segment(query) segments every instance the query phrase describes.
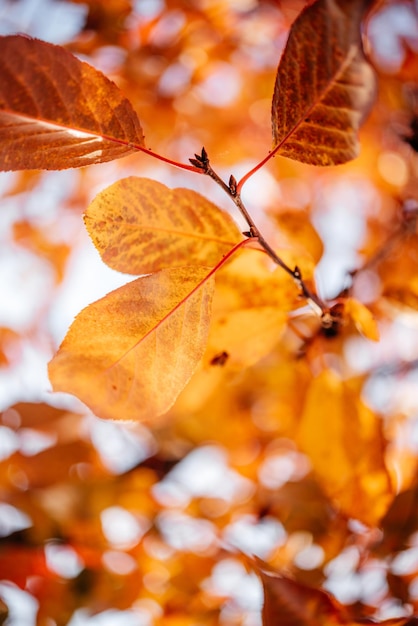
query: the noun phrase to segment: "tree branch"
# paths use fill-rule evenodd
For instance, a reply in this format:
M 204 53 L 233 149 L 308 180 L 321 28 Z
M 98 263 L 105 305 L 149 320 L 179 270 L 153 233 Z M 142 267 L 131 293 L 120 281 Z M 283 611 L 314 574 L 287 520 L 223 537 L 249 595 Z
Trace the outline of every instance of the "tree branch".
M 282 268 L 285 272 L 291 276 L 310 306 L 316 314 L 321 317 L 323 327 L 328 328 L 333 325 L 334 320 L 332 314 L 328 305 L 309 289 L 304 281 L 300 269 L 296 266 L 293 270 L 278 256 L 274 250 L 266 240 L 256 225 L 242 200 L 239 186 L 234 176 L 231 175 L 227 185 L 213 169 L 210 164 L 209 158 L 205 148 L 202 148 L 201 155 L 195 154 L 195 158 L 190 159 L 191 164 L 200 170 L 215 181 L 233 201 L 243 216 L 249 227 L 249 231 L 242 233 L 249 238 L 256 240 L 260 246 L 276 264 Z

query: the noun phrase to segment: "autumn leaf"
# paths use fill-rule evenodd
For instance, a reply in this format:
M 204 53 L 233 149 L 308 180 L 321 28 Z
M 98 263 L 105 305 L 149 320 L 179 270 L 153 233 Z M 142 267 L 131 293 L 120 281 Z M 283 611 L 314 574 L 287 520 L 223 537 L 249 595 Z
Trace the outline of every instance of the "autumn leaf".
M 360 24 L 364 9 L 370 4 L 370 0 L 319 0 L 303 11 L 293 25 L 277 73 L 272 105 L 272 119 L 273 139 L 276 153 L 301 162 L 323 166 L 344 163 L 356 157 L 358 153 L 357 131 L 374 98 L 375 84 L 373 72 L 363 55 L 360 30 Z
M 214 266 L 243 236 L 228 214 L 196 192 L 188 189 L 170 189 L 164 185 L 150 179 L 130 177 L 120 180 L 99 194 L 88 207 L 85 217 L 86 227 L 104 262 L 116 270 L 132 274 L 141 274 L 153 272 L 166 268 L 188 264 L 193 260 L 194 265 Z
M 336 503 L 347 516 L 357 519 L 370 526 L 376 525 L 386 512 L 393 496 L 389 477 L 384 460 L 384 445 L 381 420 L 361 401 L 356 384 L 343 381 L 331 371 L 326 370 L 313 380 L 307 393 L 305 404 L 300 421 L 297 439 L 301 448 L 308 456 L 324 490 Z
M 0 37 L 0 169 L 5 171 L 27 169 L 62 169 L 104 162 L 125 156 L 144 146 L 144 139 L 139 120 L 130 103 L 112 81 L 86 63 L 79 60 L 64 48 L 27 37 L 17 36 Z
M 364 619 L 360 621 L 352 620 L 343 606 L 329 594 L 321 590 L 307 586 L 273 572 L 269 569 L 264 571 L 257 566 L 256 570 L 262 581 L 264 593 L 264 602 L 262 616 L 264 626 L 320 626 L 336 626 L 340 625 L 353 626 L 364 624 L 378 624 L 386 626 L 415 626 L 418 622 L 417 618 L 405 617 L 379 621 Z
M 318 234 L 310 220 L 309 214 L 305 210 L 285 209 L 273 215 L 273 219 L 277 222 L 281 233 L 288 241 L 291 246 L 300 254 L 308 254 L 316 264 L 318 263 L 323 253 L 323 244 Z
M 345 310 L 354 323 L 358 331 L 364 335 L 368 339 L 375 341 L 379 341 L 379 330 L 376 321 L 371 312 L 364 304 L 353 298 L 348 298 L 344 304 Z
M 136 420 L 150 419 L 168 410 L 193 373 L 203 353 L 206 343 L 213 286 L 213 279 L 207 268 L 197 266 L 166 270 L 142 277 L 116 290 L 84 309 L 77 317 L 49 366 L 49 375 L 55 391 L 67 391 L 77 396 L 101 418 Z
M 293 308 L 297 294 L 292 280 L 279 268 L 272 269 L 266 262 L 266 257 L 257 250 L 241 250 L 230 262 L 217 273 L 212 318 L 204 363 L 217 364 L 216 357 L 225 352 L 228 356 L 224 364 L 227 369 L 240 369 L 251 366 L 272 350 L 282 334 L 286 326 L 288 312 Z
M 0 599 L 0 626 L 7 620 L 9 613 L 7 605 Z

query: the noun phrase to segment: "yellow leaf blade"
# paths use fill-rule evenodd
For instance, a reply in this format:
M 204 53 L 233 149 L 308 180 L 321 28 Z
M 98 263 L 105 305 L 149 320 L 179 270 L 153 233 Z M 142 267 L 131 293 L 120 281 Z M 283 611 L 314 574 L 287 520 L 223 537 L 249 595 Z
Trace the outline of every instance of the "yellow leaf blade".
M 345 302 L 345 309 L 349 316 L 350 316 L 359 332 L 363 334 L 368 339 L 375 341 L 379 341 L 380 336 L 378 327 L 376 321 L 371 312 L 364 304 L 353 298 L 348 298 Z
M 90 305 L 78 315 L 58 351 L 49 365 L 49 374 L 54 390 L 75 394 L 100 417 L 113 419 L 146 420 L 165 413 L 171 406 L 195 370 L 206 346 L 214 278 L 208 276 L 208 268 L 189 268 L 166 270 L 140 278 L 110 293 L 100 300 Z
M 313 380 L 307 394 L 298 431 L 297 439 L 302 449 L 308 456 L 325 492 L 332 498 L 345 514 L 371 526 L 377 525 L 387 509 L 393 496 L 388 472 L 384 460 L 384 446 L 381 420 L 358 399 L 358 392 L 353 393 L 348 383 L 342 381 L 328 369 Z
M 184 189 L 171 189 L 156 181 L 144 178 L 129 177 L 118 181 L 102 192 L 94 199 L 88 208 L 85 217 L 85 224 L 90 235 L 104 262 L 118 271 L 134 274 L 151 273 L 167 267 L 186 265 L 193 258 L 193 264 L 212 266 L 238 242 L 242 239 L 242 235 L 233 221 L 228 215 L 195 191 Z

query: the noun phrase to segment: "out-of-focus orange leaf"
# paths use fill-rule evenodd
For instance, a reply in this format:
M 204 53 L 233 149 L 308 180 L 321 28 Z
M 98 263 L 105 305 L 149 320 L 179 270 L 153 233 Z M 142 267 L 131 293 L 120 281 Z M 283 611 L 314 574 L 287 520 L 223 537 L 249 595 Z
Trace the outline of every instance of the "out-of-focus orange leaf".
M 308 391 L 299 426 L 298 441 L 301 448 L 308 456 L 325 492 L 332 498 L 345 514 L 372 526 L 377 524 L 385 513 L 393 497 L 389 476 L 384 461 L 384 445 L 381 420 L 360 400 L 358 390 L 351 389 L 349 382 L 342 381 L 330 371 L 326 370 L 313 380 Z
M 10 357 L 8 348 L 17 343 L 19 339 L 19 335 L 11 329 L 6 327 L 0 327 L 0 367 L 6 366 L 10 364 L 13 358 Z
M 75 394 L 100 417 L 114 419 L 137 420 L 150 419 L 164 413 L 168 410 L 195 370 L 205 348 L 209 324 L 209 317 L 214 283 L 206 267 L 182 267 L 158 272 L 138 279 L 116 290 L 84 309 L 76 318 L 58 352 L 49 364 L 49 373 L 54 389 Z
M 280 233 L 284 234 L 286 238 L 298 253 L 308 253 L 317 264 L 323 253 L 323 243 L 311 222 L 309 214 L 304 210 L 293 210 L 284 210 L 274 215 L 274 220 L 279 224 Z
M 371 312 L 367 307 L 357 300 L 353 298 L 348 298 L 344 304 L 345 310 L 353 321 L 357 329 L 368 339 L 374 341 L 378 341 L 380 336 L 378 327 L 376 321 Z
M 259 574 L 263 583 L 264 595 L 264 602 L 262 616 L 264 626 L 313 626 L 333 626 L 349 623 L 342 613 L 342 607 L 327 593 L 305 586 L 285 577 L 273 575 L 260 570 Z
M 271 572 L 268 567 L 268 573 L 257 567 L 256 570 L 262 581 L 264 593 L 264 602 L 262 616 L 264 626 L 336 626 L 340 625 L 353 626 L 364 624 L 377 624 L 387 626 L 416 626 L 418 619 L 409 617 L 397 618 L 379 621 L 365 619 L 360 622 L 351 620 L 347 612 L 342 605 L 335 600 L 331 595 L 323 591 L 303 585 L 292 580 Z
M 46 566 L 45 553 L 43 547 L 32 547 L 15 545 L 0 547 L 0 579 L 12 580 L 17 585 L 23 589 L 26 585 L 26 580 L 28 576 L 40 576 L 46 578 L 54 577 Z
M 3 625 L 8 617 L 9 613 L 7 605 L 5 604 L 3 600 L 0 599 L 0 626 Z
M 15 35 L 0 38 L 0 169 L 4 171 L 27 169 L 63 169 L 108 161 L 125 156 L 144 146 L 144 139 L 139 120 L 130 103 L 115 84 L 98 71 L 75 57 L 64 48 L 27 37 Z
M 374 98 L 375 84 L 373 72 L 363 55 L 360 31 L 360 24 L 365 8 L 370 4 L 370 0 L 319 0 L 303 11 L 294 23 L 278 69 L 273 97 L 272 112 L 273 141 L 278 154 L 306 163 L 323 166 L 344 163 L 356 157 L 358 153 L 357 131 Z
M 213 304 L 213 313 L 205 361 L 212 365 L 220 365 L 216 360 L 217 355 L 225 353 L 227 356 L 223 365 L 227 368 L 237 368 L 248 367 L 270 352 L 279 339 L 285 327 L 288 312 L 292 309 L 295 301 L 295 291 L 293 283 L 280 268 L 273 270 L 266 263 L 266 257 L 256 250 L 247 249 L 242 251 L 227 265 L 218 272 L 216 278 L 216 287 Z
M 15 241 L 19 244 L 26 247 L 30 250 L 43 257 L 50 262 L 55 270 L 58 283 L 62 280 L 66 261 L 71 250 L 70 246 L 64 243 L 57 243 L 52 241 L 41 228 L 38 228 L 26 221 L 16 222 L 13 226 L 13 233 Z
M 85 217 L 85 223 L 88 231 L 104 262 L 116 270 L 132 274 L 152 273 L 164 268 L 188 264 L 214 266 L 224 254 L 242 239 L 242 235 L 231 218 L 212 203 L 196 192 L 188 189 L 169 189 L 165 185 L 149 179 L 132 177 L 120 180 L 99 194 L 88 207 Z

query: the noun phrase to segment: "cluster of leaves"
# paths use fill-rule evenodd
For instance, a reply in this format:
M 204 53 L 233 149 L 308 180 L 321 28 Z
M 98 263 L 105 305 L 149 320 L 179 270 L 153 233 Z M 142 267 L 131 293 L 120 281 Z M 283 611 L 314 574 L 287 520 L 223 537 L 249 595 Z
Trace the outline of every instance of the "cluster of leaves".
M 0 167 L 5 171 L 79 168 L 139 155 L 217 183 L 247 223 L 243 233 L 227 212 L 193 189 L 169 187 L 148 177 L 123 176 L 89 202 L 83 221 L 103 262 L 116 271 L 138 277 L 80 311 L 48 368 L 53 390 L 74 394 L 101 420 L 131 420 L 135 425 L 115 427 L 114 433 L 131 433 L 144 447 L 134 463 L 118 472 L 110 470 L 94 441 L 92 416 L 43 404 L 17 404 L 3 411 L 1 428 L 12 443 L 0 464 L 2 497 L 15 515 L 24 513 L 28 521 L 2 533 L 0 577 L 35 595 L 39 603 L 38 624 L 66 624 L 81 606 L 94 613 L 113 608 L 132 611 L 156 624 L 257 624 L 257 616 L 228 585 L 217 583 L 217 572 L 233 567 L 241 579 L 263 585 L 263 625 L 357 624 L 372 617 L 397 626 L 413 625 L 416 603 L 417 460 L 414 448 L 403 443 L 412 420 L 400 401 L 379 413 L 365 394 L 366 384 L 408 376 L 417 366 L 413 353 L 407 362 L 389 341 L 406 307 L 415 317 L 418 299 L 415 128 L 417 119 L 399 115 L 404 87 L 417 65 L 412 52 L 394 76 L 379 73 L 382 92 L 365 131 L 365 150 L 355 162 L 375 190 L 370 206 L 360 207 L 366 231 L 360 262 L 331 302 L 317 294 L 314 273 L 324 249 L 313 223 L 313 209 L 272 208 L 269 237 L 264 236 L 242 196 L 244 185 L 268 166 L 278 178 L 326 188 L 332 181 L 315 166 L 343 165 L 359 155 L 358 131 L 376 98 L 375 74 L 364 54 L 361 27 L 383 8 L 368 0 L 319 0 L 308 5 L 293 22 L 275 79 L 272 101 L 273 148 L 239 178 L 222 179 L 207 155 L 216 155 L 223 135 L 232 146 L 226 162 L 237 162 L 244 136 L 248 153 L 259 153 L 260 104 L 248 119 L 248 93 L 233 110 L 193 105 L 193 91 L 205 70 L 207 56 L 195 42 L 207 41 L 214 58 L 230 55 L 264 102 L 268 72 L 246 67 L 237 34 L 245 19 L 271 21 L 269 2 L 232 20 L 224 2 L 206 10 L 184 9 L 174 44 L 166 21 L 176 12 L 169 2 L 157 17 L 116 34 L 113 10 L 120 16 L 130 13 L 122 1 L 106 9 L 91 2 L 90 17 L 100 23 L 94 38 L 73 41 L 73 49 L 91 54 L 109 43 L 123 47 L 127 56 L 119 78 L 129 99 L 111 80 L 64 48 L 25 36 L 9 35 L 0 39 Z M 64 275 L 69 246 L 56 244 L 30 222 L 15 220 L 13 239 L 54 264 L 57 283 Z M 150 58 L 163 63 L 190 65 L 189 88 L 171 101 L 150 84 Z M 215 490 L 181 484 L 181 467 L 195 452 L 215 457 L 222 475 Z M 186 162 L 177 159 L 184 130 L 176 115 L 190 120 L 206 146 Z M 338 572 L 338 558 L 357 593 L 341 604 L 323 590 L 333 588 L 332 572 Z M 156 119 L 157 152 L 147 147 L 136 109 Z M 129 520 L 135 529 L 128 539 L 112 534 L 106 519 Z M 380 335 L 390 354 L 379 371 L 371 362 Z M 277 535 L 266 550 L 258 550 L 246 537 L 262 537 L 271 527 Z M 7 366 L 7 345 L 20 340 L 11 328 L 0 334 Z M 368 366 L 356 370 L 347 355 L 354 350 L 368 358 Z M 358 588 L 372 571 L 381 583 L 373 592 Z M 383 131 L 391 115 L 402 130 L 386 138 Z M 138 50 L 128 42 L 135 28 L 144 43 Z M 37 182 L 23 174 L 14 193 Z M 402 173 L 382 182 L 389 162 Z M 393 608 L 397 601 L 400 617 L 390 619 L 381 607 Z M 41 440 L 41 451 L 28 452 L 24 442 Z M 214 31 L 225 35 L 224 47 L 215 46 Z M 348 164 L 343 175 L 356 179 Z

